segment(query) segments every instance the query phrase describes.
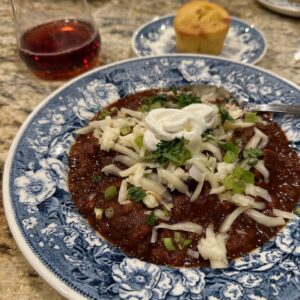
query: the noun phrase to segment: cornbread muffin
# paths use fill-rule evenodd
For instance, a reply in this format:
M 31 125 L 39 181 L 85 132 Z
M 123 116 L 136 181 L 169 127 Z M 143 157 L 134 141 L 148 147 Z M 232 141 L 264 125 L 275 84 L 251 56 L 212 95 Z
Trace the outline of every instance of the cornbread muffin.
M 223 46 L 230 24 L 230 16 L 224 8 L 212 3 L 200 1 L 192 1 L 183 5 L 177 12 L 174 22 L 174 27 L 176 34 L 176 49 L 182 52 L 201 53 L 218 55 L 222 50 Z

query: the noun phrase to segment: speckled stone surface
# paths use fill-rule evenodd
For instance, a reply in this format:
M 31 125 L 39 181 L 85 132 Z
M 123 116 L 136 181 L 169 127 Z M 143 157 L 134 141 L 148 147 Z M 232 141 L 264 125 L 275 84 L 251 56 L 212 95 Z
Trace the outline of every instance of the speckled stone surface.
M 52 82 L 39 80 L 31 74 L 19 59 L 17 51 L 10 2 L 6 0 L 2 0 L 0 7 L 0 30 L 1 34 L 0 43 L 0 177 L 2 177 L 4 162 L 11 143 L 19 128 L 32 110 L 49 94 L 65 82 L 60 81 Z M 97 25 L 100 31 L 103 43 L 99 64 L 106 64 L 129 58 L 133 56 L 131 49 L 131 37 L 135 29 L 156 16 L 174 13 L 183 1 L 167 0 L 157 0 L 153 1 L 145 0 L 90 0 L 90 6 Z M 300 19 L 286 17 L 272 13 L 261 6 L 254 0 L 235 1 L 227 0 L 214 1 L 224 6 L 230 14 L 253 24 L 263 32 L 267 40 L 268 50 L 265 56 L 257 65 L 270 70 L 300 85 Z M 1 191 L 0 198 L 0 299 L 28 300 L 43 299 L 59 300 L 63 298 L 40 277 L 26 261 L 18 249 L 12 237 L 5 218 Z

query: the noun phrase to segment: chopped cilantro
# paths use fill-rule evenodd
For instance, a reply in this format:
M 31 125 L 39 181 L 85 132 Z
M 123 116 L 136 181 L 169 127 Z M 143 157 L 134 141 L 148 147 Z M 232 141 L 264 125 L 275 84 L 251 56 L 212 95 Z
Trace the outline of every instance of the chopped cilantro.
M 220 106 L 219 108 L 219 112 L 221 119 L 223 125 L 225 121 L 228 120 L 230 122 L 234 122 L 234 120 L 229 113 L 224 107 Z
M 185 146 L 184 140 L 182 137 L 181 139 L 177 138 L 171 141 L 164 141 L 160 142 L 157 146 L 157 149 L 153 152 L 149 154 L 147 154 L 144 158 L 145 161 L 157 162 L 162 165 L 164 165 L 170 162 L 175 166 L 179 166 L 184 165 L 187 160 L 191 158 L 191 152 Z
M 246 112 L 245 115 L 245 122 L 253 123 L 257 123 L 258 121 L 257 113 L 255 112 Z
M 128 192 L 129 198 L 135 202 L 139 202 L 143 200 L 146 195 L 146 192 L 140 187 L 131 186 L 128 190 Z
M 154 226 L 157 220 L 157 217 L 153 211 L 152 211 L 150 215 L 148 216 L 147 220 L 147 224 L 151 226 Z
M 212 140 L 214 140 L 213 131 L 212 129 L 209 129 L 205 130 L 202 134 L 202 139 L 204 142 Z
M 244 157 L 249 158 L 247 157 L 252 158 L 259 158 L 263 156 L 264 154 L 262 150 L 254 148 L 249 148 L 244 151 Z
M 197 103 L 201 103 L 201 99 L 199 97 L 192 94 L 182 93 L 175 95 L 175 100 L 180 108 L 187 106 L 191 104 Z
M 164 107 L 164 104 L 167 100 L 167 95 L 163 94 L 157 94 L 149 97 L 145 97 L 143 100 L 142 105 L 137 109 L 142 112 L 147 112 L 153 109 Z
M 262 150 L 253 148 L 248 148 L 250 149 L 245 149 L 243 154 L 245 158 L 249 159 L 248 160 L 247 164 L 252 167 L 256 165 L 258 161 L 258 158 L 262 157 L 264 154 Z
M 94 183 L 99 183 L 101 180 L 102 179 L 102 175 L 101 174 L 99 175 L 92 175 L 91 177 L 91 181 Z

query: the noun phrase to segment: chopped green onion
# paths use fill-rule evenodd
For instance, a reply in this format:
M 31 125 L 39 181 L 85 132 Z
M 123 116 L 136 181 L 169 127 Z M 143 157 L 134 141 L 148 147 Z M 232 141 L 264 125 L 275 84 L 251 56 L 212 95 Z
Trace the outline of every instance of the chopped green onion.
M 124 136 L 130 133 L 131 133 L 132 129 L 128 124 L 126 124 L 122 126 L 120 130 L 121 135 Z
M 221 119 L 223 125 L 225 121 L 228 120 L 230 122 L 234 122 L 234 120 L 229 113 L 224 107 L 220 106 L 219 108 L 219 112 Z
M 140 187 L 131 186 L 128 190 L 128 192 L 129 198 L 135 202 L 139 202 L 143 200 L 146 195 L 146 192 Z
M 182 236 L 180 232 L 174 232 L 174 240 L 176 243 L 180 243 L 181 239 L 182 241 Z
M 239 194 L 244 193 L 246 185 L 246 183 L 249 183 L 254 184 L 255 177 L 253 173 L 238 166 L 233 171 L 231 175 L 227 175 L 223 180 L 222 182 L 226 190 L 232 190 L 234 194 Z
M 102 179 L 102 175 L 101 174 L 99 175 L 92 175 L 91 177 L 91 181 L 94 183 L 99 183 L 101 180 Z
M 98 117 L 99 120 L 102 120 L 106 118 L 106 116 L 110 116 L 111 115 L 111 111 L 107 110 L 108 109 L 104 109 L 100 111 Z
M 220 145 L 223 150 L 227 151 L 231 151 L 235 153 L 235 154 L 239 154 L 240 150 L 241 150 L 239 144 L 240 143 L 236 143 L 229 142 L 222 144 L 220 144 Z
M 107 200 L 111 200 L 116 197 L 118 193 L 117 189 L 114 185 L 110 185 L 112 186 L 107 187 L 104 193 L 104 198 Z
M 229 150 L 229 151 L 226 152 L 223 158 L 224 162 L 230 164 L 228 163 L 232 163 L 236 161 L 237 159 L 237 155 L 233 152 Z
M 153 211 L 152 211 L 150 215 L 148 216 L 147 220 L 147 224 L 151 226 L 154 226 L 157 220 L 157 217 Z
M 233 189 L 233 186 L 236 179 L 231 175 L 227 175 L 223 180 L 222 182 L 225 188 L 225 189 L 229 190 Z
M 137 110 L 141 112 L 147 112 L 151 109 L 150 108 L 148 105 L 142 104 L 144 105 L 139 106 Z
M 257 123 L 258 121 L 257 113 L 255 112 L 246 112 L 245 115 L 245 122 L 253 123 Z
M 114 211 L 113 207 L 110 207 L 106 209 L 104 213 L 105 213 L 106 218 L 110 219 L 114 217 Z
M 245 170 L 244 171 L 244 172 L 241 177 L 242 180 L 246 183 L 254 184 L 255 178 L 254 174 L 252 172 Z
M 165 216 L 169 216 L 170 214 L 169 210 L 164 206 L 163 208 L 163 212 Z
M 245 171 L 245 169 L 241 168 L 243 167 L 238 166 L 233 170 L 232 174 L 235 178 L 239 179 L 241 178 Z
M 96 220 L 97 219 L 102 219 L 103 213 L 103 209 L 99 208 L 94 208 L 94 212 Z
M 243 194 L 245 191 L 245 186 L 246 188 L 245 182 L 241 180 L 238 180 L 233 183 L 233 187 L 232 190 L 234 194 Z
M 173 239 L 169 237 L 168 238 L 164 238 L 163 241 L 165 247 L 167 251 L 172 251 L 176 250 L 175 246 L 173 242 Z
M 299 207 L 295 209 L 294 212 L 297 216 L 300 216 L 300 207 Z
M 143 147 L 143 137 L 141 134 L 139 137 L 138 135 L 135 139 L 135 142 L 138 147 L 141 148 Z
M 150 110 L 157 109 L 162 107 L 161 103 L 157 102 L 150 105 Z
M 186 247 L 190 246 L 192 244 L 192 240 L 190 239 L 184 239 L 186 240 L 182 240 L 181 243 L 180 243 L 183 248 Z

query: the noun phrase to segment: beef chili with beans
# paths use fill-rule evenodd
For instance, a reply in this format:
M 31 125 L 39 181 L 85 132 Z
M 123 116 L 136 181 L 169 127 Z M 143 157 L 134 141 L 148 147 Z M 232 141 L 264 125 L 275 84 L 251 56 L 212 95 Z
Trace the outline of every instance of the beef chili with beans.
M 172 266 L 209 266 L 222 269 L 228 265 L 228 260 L 243 256 L 270 239 L 290 219 L 295 218 L 293 213 L 300 195 L 300 163 L 297 153 L 290 147 L 287 139 L 280 127 L 265 115 L 244 112 L 236 103 L 229 93 L 212 86 L 192 86 L 169 90 L 148 90 L 125 97 L 101 110 L 87 126 L 76 131 L 78 136 L 69 154 L 69 188 L 78 210 L 103 237 L 129 255 L 156 264 Z

